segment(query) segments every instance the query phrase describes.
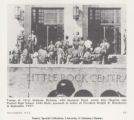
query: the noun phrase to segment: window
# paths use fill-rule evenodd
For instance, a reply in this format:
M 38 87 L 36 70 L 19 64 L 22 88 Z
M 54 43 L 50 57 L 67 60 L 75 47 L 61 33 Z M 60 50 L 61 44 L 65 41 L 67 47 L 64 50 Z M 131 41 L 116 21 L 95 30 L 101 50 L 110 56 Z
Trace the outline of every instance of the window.
M 89 11 L 89 18 L 91 21 L 91 22 L 95 20 L 95 21 L 100 23 L 102 25 L 120 25 L 120 16 L 121 12 L 120 14 L 120 9 L 116 8 L 90 8 Z
M 46 25 L 47 23 L 47 25 L 50 24 L 63 24 L 64 22 L 64 18 L 63 13 L 64 15 L 63 11 L 64 12 L 62 8 L 33 8 L 32 12 L 32 16 L 33 22 L 34 22 Z
M 89 8 L 88 11 L 88 36 L 93 42 L 93 47 L 95 48 L 97 44 L 97 43 L 101 43 L 102 39 L 107 39 L 111 46 L 110 51 L 111 54 L 121 54 L 121 34 L 120 30 L 121 24 L 121 13 L 120 8 Z
M 34 30 L 36 35 L 37 35 L 38 43 L 39 44 L 46 46 L 48 46 L 49 42 L 52 41 L 53 41 L 54 44 L 58 39 L 58 38 L 63 39 L 64 39 L 64 9 L 62 8 L 39 8 L 36 7 L 32 8 L 32 30 Z

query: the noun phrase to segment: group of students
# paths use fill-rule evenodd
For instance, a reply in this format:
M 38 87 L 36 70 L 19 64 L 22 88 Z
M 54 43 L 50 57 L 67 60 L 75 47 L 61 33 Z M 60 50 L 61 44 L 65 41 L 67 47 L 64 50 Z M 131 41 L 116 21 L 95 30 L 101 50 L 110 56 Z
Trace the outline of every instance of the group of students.
M 77 33 L 70 39 L 68 35 L 67 37 L 66 35 L 65 40 L 61 40 L 59 37 L 56 43 L 53 43 L 53 41 L 50 41 L 50 44 L 47 46 L 40 45 L 37 38 L 33 30 L 32 33 L 28 36 L 27 40 L 24 33 L 24 31 L 22 31 L 22 33 L 18 36 L 17 41 L 16 48 L 12 51 L 9 52 L 9 62 L 13 64 L 50 64 L 88 64 L 95 63 L 104 64 L 108 63 L 108 58 L 110 45 L 105 38 L 102 42 L 97 44 L 97 46 L 93 48 L 92 41 L 87 38 L 86 40 L 79 36 L 79 32 L 75 32 Z

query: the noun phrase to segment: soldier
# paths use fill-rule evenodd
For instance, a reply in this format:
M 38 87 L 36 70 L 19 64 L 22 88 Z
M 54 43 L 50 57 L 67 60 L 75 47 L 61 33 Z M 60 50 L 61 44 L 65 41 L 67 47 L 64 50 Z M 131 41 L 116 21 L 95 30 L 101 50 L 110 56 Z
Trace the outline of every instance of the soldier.
M 21 58 L 20 63 L 25 64 L 27 64 L 29 52 L 28 53 L 28 48 L 29 47 L 25 46 L 22 54 L 21 53 Z
M 75 32 L 77 33 L 74 35 L 75 40 L 80 41 L 80 37 L 79 32 Z
M 103 59 L 102 64 L 107 64 L 108 62 L 108 57 L 110 50 L 109 52 L 110 46 L 110 45 L 105 38 L 104 41 L 103 39 L 101 45 L 100 43 L 101 50 L 102 56 L 103 54 Z
M 108 90 L 104 91 L 101 95 L 101 97 L 119 97 L 118 93 L 116 91 L 112 90 Z
M 34 51 L 32 39 L 31 35 L 29 35 L 27 41 L 28 51 L 29 53 L 33 53 Z
M 58 93 L 58 91 L 56 90 L 52 90 L 48 95 L 48 97 L 57 97 Z
M 122 54 L 126 55 L 127 43 L 127 37 L 126 30 L 125 28 L 125 32 L 123 36 L 124 44 L 124 53 Z
M 53 41 L 50 41 L 50 45 L 48 47 L 49 57 L 49 61 L 52 65 L 53 64 L 55 63 L 55 58 L 54 54 L 55 50 L 55 45 L 54 47 Z
M 78 91 L 77 91 L 74 96 L 75 97 L 93 97 L 92 93 L 90 91 L 83 89 Z
M 73 40 L 68 37 L 70 36 L 66 36 L 65 39 L 65 43 L 68 44 L 70 45 L 68 46 L 72 46 L 73 44 Z
M 60 45 L 58 49 L 57 50 L 57 54 L 58 64 L 62 64 L 63 62 L 64 56 L 64 52 L 61 45 Z
M 17 43 L 16 46 L 14 50 L 14 63 L 16 64 L 20 63 L 20 57 L 21 53 L 20 52 L 19 45 Z
M 55 48 L 60 48 L 58 47 L 62 45 L 62 43 L 60 39 L 59 37 L 58 40 L 55 44 Z
M 31 56 L 32 60 L 33 65 L 34 64 L 38 64 L 38 52 L 35 51 Z
M 84 42 L 83 38 L 81 38 L 79 44 L 79 49 L 78 47 L 79 50 L 80 56 L 82 59 L 85 51 Z
M 72 82 L 70 80 L 64 79 L 60 81 L 57 85 L 57 91 L 59 95 L 59 96 L 63 96 L 70 97 L 75 91 L 75 89 Z
M 96 49 L 95 47 L 93 54 L 94 52 L 94 59 L 97 63 L 101 64 L 102 62 L 102 60 L 103 56 L 101 50 L 102 52 L 102 48 L 101 48 L 99 43 L 98 42 Z
M 24 49 L 25 39 L 25 35 L 23 30 L 22 30 L 20 35 L 18 35 L 17 39 L 17 43 L 19 46 L 20 51 L 21 53 Z
M 91 56 L 91 52 L 90 48 L 87 48 L 85 53 L 83 57 L 83 63 L 86 64 L 91 64 L 92 61 Z
M 70 62 L 70 61 L 72 54 L 72 49 L 73 51 L 72 46 L 69 45 L 65 52 L 66 60 L 66 64 L 69 64 Z
M 79 64 L 80 60 L 80 54 L 78 49 L 78 45 L 76 44 L 75 44 L 73 49 L 72 50 L 72 54 L 70 59 L 70 63 L 71 62 L 74 64 Z
M 48 58 L 47 48 L 45 46 L 44 49 L 40 46 L 40 49 L 38 51 L 38 60 L 39 64 L 47 64 L 47 56 Z
M 13 63 L 13 56 L 12 51 L 9 51 L 9 63 Z
M 32 52 L 37 51 L 37 38 L 34 32 L 33 30 L 29 36 L 30 40 L 31 38 L 31 44 L 30 42 L 31 46 L 31 50 L 33 50 L 30 52 L 34 53 Z
M 87 39 L 84 43 L 85 48 L 87 49 L 88 48 L 92 51 L 93 50 L 92 45 L 92 41 L 88 39 L 88 36 Z

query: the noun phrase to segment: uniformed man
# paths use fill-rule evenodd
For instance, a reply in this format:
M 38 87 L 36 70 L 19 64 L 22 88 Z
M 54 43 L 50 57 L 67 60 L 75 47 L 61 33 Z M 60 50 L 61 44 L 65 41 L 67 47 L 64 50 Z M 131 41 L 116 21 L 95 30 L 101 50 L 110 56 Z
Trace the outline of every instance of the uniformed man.
M 84 89 L 77 91 L 74 96 L 75 97 L 93 97 L 92 93 L 89 91 L 85 89 Z
M 13 56 L 12 51 L 9 51 L 9 63 L 13 63 Z
M 99 43 L 98 43 L 96 48 L 95 48 L 93 52 L 94 54 L 94 61 L 98 63 L 99 64 L 103 63 L 102 62 L 103 55 L 102 52 L 102 48 L 101 48 Z
M 21 53 L 24 49 L 25 39 L 25 35 L 23 30 L 22 30 L 20 35 L 18 35 L 17 39 L 17 43 L 19 46 L 20 51 Z
M 47 64 L 47 60 L 48 56 L 47 49 L 45 46 L 44 49 L 40 46 L 40 49 L 38 51 L 38 60 L 39 64 Z
M 36 51 L 37 51 L 37 38 L 33 30 L 29 36 L 31 39 L 31 43 L 33 51 L 31 52 Z
M 62 46 L 61 44 L 57 50 L 57 54 L 58 64 L 63 64 L 64 54 L 64 52 L 62 48 Z
M 31 53 L 33 53 L 34 52 L 33 43 L 31 35 L 29 35 L 27 41 L 28 52 Z
M 72 54 L 70 59 L 70 63 L 71 62 L 74 64 L 79 64 L 80 60 L 80 54 L 78 49 L 78 45 L 76 44 L 75 44 L 73 49 L 72 50 Z
M 82 59 L 85 51 L 84 41 L 83 38 L 81 38 L 79 44 L 79 49 L 78 47 L 79 50 L 80 56 Z
M 69 97 L 75 92 L 75 89 L 72 82 L 70 80 L 64 79 L 60 81 L 57 85 L 57 86 L 58 97 L 64 97 L 62 96 L 66 97 L 64 96 Z
M 55 63 L 55 58 L 54 54 L 55 50 L 55 45 L 54 47 L 53 41 L 50 41 L 50 45 L 48 47 L 49 57 L 49 61 L 52 65 L 53 64 Z
M 101 44 L 100 44 L 102 55 L 103 53 L 103 59 L 102 64 L 107 64 L 108 62 L 108 57 L 110 50 L 109 52 L 110 48 L 110 45 L 107 41 L 106 39 L 103 39 Z
M 59 37 L 58 40 L 55 44 L 55 48 L 60 48 L 58 47 L 62 46 L 62 43 Z
M 83 63 L 86 64 L 91 64 L 92 61 L 91 56 L 91 52 L 90 48 L 86 48 L 86 52 L 84 54 L 83 59 Z
M 92 51 L 93 50 L 92 45 L 92 41 L 88 39 L 88 36 L 87 39 L 84 43 L 85 48 L 87 49 L 88 48 Z
M 28 54 L 29 56 L 28 48 L 29 47 L 25 46 L 23 51 L 21 55 L 21 58 L 20 63 L 23 64 L 27 64 L 28 62 Z
M 66 64 L 69 64 L 70 62 L 70 60 L 72 56 L 72 50 L 73 50 L 72 46 L 69 45 L 65 52 L 66 56 Z
M 69 36 L 66 36 L 65 39 L 65 43 L 68 44 L 70 45 L 68 46 L 73 46 L 73 39 L 70 39 Z
M 20 54 L 19 44 L 16 44 L 14 51 L 14 56 L 13 54 L 14 58 L 14 63 L 16 64 L 20 63 L 20 58 L 21 52 Z
M 38 52 L 35 51 L 32 55 L 31 53 L 32 63 L 33 64 L 38 64 Z

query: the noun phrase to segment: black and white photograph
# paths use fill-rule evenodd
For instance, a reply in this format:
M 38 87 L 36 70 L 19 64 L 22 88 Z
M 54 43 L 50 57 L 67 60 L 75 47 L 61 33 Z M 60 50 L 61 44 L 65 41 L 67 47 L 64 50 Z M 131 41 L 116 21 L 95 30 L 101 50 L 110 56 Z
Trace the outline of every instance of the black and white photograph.
M 7 86 L 8 90 L 7 96 L 10 98 L 22 97 L 26 98 L 35 97 L 127 97 L 127 76 L 126 72 L 127 46 L 126 11 L 126 6 L 123 4 L 46 4 L 34 5 L 20 4 L 9 4 L 7 10 L 7 24 L 8 30 L 7 39 L 8 47 L 8 80 Z

